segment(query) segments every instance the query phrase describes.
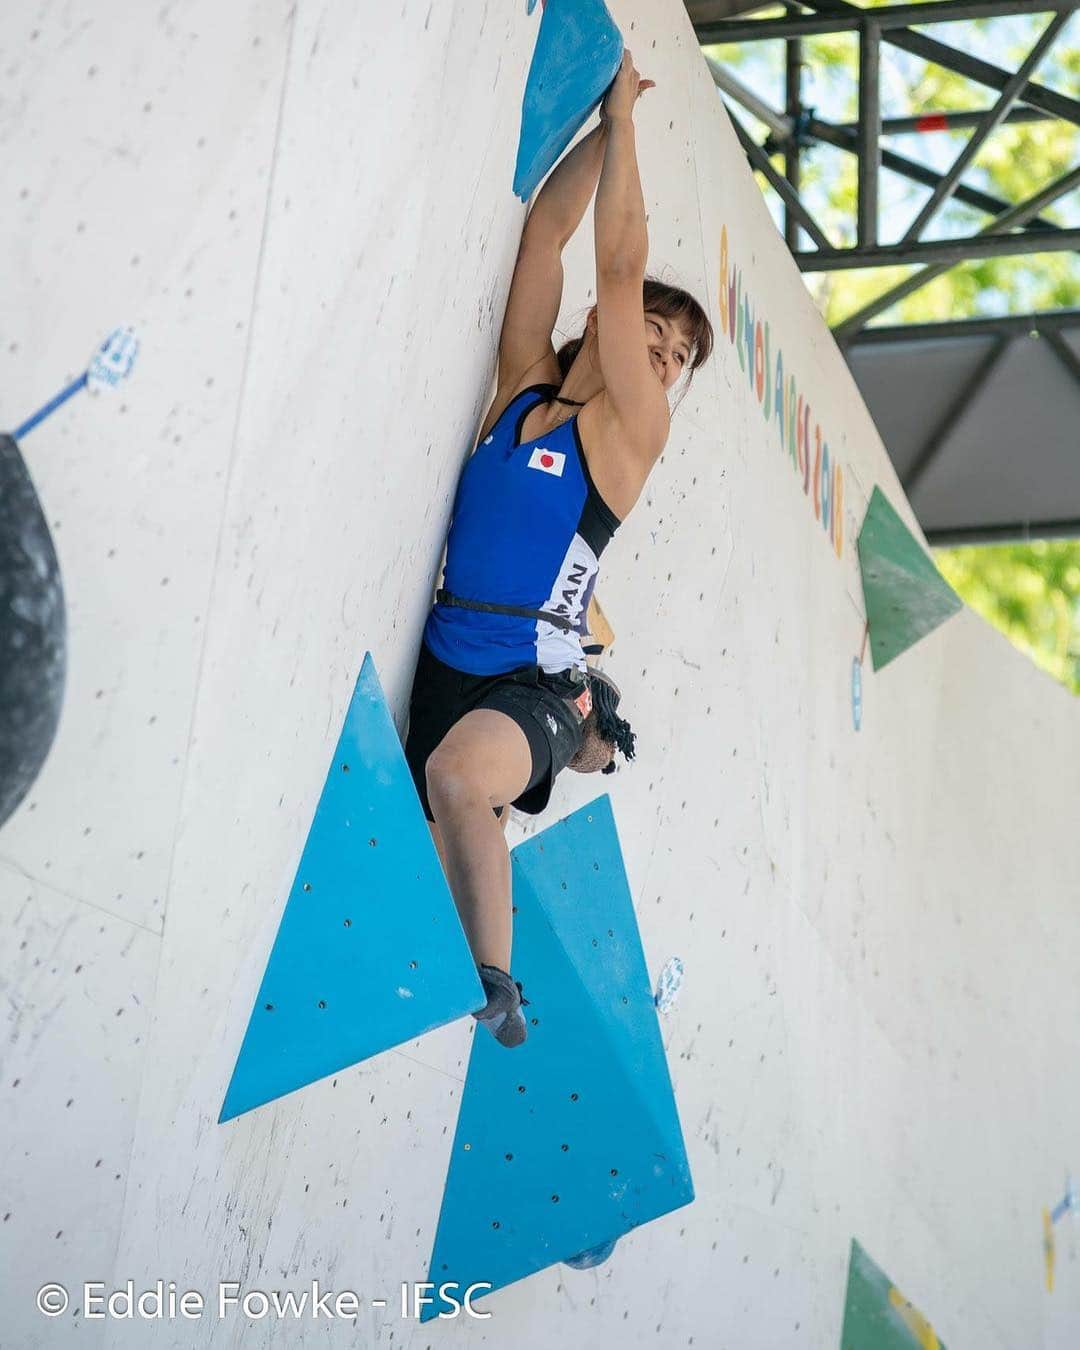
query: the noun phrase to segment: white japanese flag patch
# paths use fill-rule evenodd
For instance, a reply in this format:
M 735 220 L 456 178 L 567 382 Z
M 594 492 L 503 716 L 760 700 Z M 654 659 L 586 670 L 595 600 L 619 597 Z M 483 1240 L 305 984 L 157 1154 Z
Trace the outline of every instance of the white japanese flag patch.
M 528 467 L 557 476 L 562 477 L 565 461 L 565 454 L 561 452 L 553 452 L 543 447 L 537 447 L 533 451 L 528 462 Z

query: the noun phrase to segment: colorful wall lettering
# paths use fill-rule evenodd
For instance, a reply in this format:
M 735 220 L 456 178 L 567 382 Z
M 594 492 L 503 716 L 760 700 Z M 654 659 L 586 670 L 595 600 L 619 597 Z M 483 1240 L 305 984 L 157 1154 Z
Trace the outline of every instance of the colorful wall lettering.
M 766 421 L 774 420 L 778 447 L 790 458 L 793 469 L 801 479 L 803 491 L 839 559 L 843 556 L 843 500 L 844 478 L 842 467 L 833 455 L 819 423 L 813 417 L 808 391 L 799 387 L 794 372 L 785 369 L 782 351 L 777 341 L 774 357 L 771 328 L 743 287 L 743 272 L 730 264 L 727 226 L 721 228 L 719 298 L 721 329 L 735 346 L 738 360 Z

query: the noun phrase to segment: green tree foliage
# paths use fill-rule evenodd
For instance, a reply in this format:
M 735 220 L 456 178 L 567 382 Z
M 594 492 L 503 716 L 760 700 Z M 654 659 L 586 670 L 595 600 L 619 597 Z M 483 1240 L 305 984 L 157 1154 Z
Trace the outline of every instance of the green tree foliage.
M 943 575 L 966 602 L 1032 658 L 1040 667 L 1080 695 L 1080 545 L 1073 541 L 1046 540 L 1023 544 L 936 550 L 935 559 Z
M 939 570 L 967 603 L 1073 692 L 1080 693 L 1080 542 L 1062 540 L 935 550 Z M 1075 254 L 1059 252 L 962 262 L 883 313 L 875 323 L 922 322 L 1080 306 L 1080 264 Z M 1069 170 L 1080 158 L 1080 129 L 1060 120 L 1045 120 L 1001 125 L 986 142 L 964 176 L 964 182 L 1011 203 L 1021 201 Z M 881 52 L 883 117 L 989 108 L 998 94 L 963 76 L 885 44 Z M 802 194 L 811 212 L 836 246 L 854 244 L 857 195 L 856 157 L 824 144 L 805 148 L 802 163 Z M 829 122 L 854 122 L 857 117 L 857 38 L 845 32 L 804 39 L 804 102 Z M 1020 64 L 1052 16 L 1041 14 L 934 27 L 933 36 L 1011 70 Z M 806 275 L 807 284 L 828 324 L 835 325 L 917 269 L 890 267 Z M 720 63 L 737 68 L 741 80 L 779 108 L 784 107 L 782 42 L 710 48 L 708 53 Z M 881 236 L 886 242 L 902 236 L 930 190 L 885 171 L 881 183 Z M 1036 73 L 1035 80 L 1072 97 L 1080 97 L 1079 17 L 1073 17 Z M 970 130 L 883 138 L 900 153 L 944 171 L 962 149 Z M 987 227 L 991 217 L 953 199 L 930 222 L 925 237 L 966 236 Z M 1076 192 L 1045 209 L 1044 217 L 1062 226 L 1079 224 Z M 779 223 L 782 217 L 778 199 L 759 173 L 757 177 Z M 767 129 L 740 114 L 760 144 Z M 783 173 L 782 154 L 772 162 Z M 892 1 L 869 0 L 865 8 Z

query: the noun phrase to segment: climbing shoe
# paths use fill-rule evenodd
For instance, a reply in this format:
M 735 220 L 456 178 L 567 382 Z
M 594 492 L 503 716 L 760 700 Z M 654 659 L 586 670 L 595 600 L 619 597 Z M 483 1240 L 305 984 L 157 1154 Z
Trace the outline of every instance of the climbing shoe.
M 478 971 L 487 999 L 486 1007 L 472 1014 L 477 1021 L 489 1031 L 501 1045 L 507 1048 L 517 1047 L 525 1041 L 527 1029 L 525 1017 L 521 1007 L 528 1004 L 522 993 L 522 986 L 501 969 L 487 964 L 480 964 Z

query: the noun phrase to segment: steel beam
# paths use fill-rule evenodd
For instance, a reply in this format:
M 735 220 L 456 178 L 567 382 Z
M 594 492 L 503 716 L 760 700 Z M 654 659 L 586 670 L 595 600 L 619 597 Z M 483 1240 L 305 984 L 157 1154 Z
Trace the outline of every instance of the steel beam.
M 871 14 L 883 31 L 903 29 L 909 26 L 1055 11 L 1070 12 L 1077 7 L 1077 0 L 929 0 L 925 3 L 892 5 L 859 10 L 853 6 L 842 12 L 807 0 L 813 9 L 827 9 L 826 14 L 811 16 L 800 15 L 775 19 L 727 21 L 700 25 L 695 29 L 700 45 L 726 44 L 773 39 L 796 38 L 858 30 L 866 14 Z
M 736 101 L 769 129 L 770 133 L 785 143 L 791 138 L 793 126 L 792 120 L 774 109 L 726 68 L 707 56 L 706 62 L 716 87 Z
M 806 134 L 809 139 L 829 144 L 853 154 L 857 153 L 857 138 L 853 124 L 831 124 L 810 116 L 806 123 Z M 942 175 L 920 163 L 882 147 L 881 153 L 882 167 L 930 187 L 936 186 Z M 955 199 L 995 217 L 1009 209 L 1010 203 L 984 191 L 961 184 L 955 190 Z M 791 134 L 791 128 L 785 124 L 769 137 L 762 147 L 766 154 L 773 154 L 784 149 Z M 1024 228 L 1030 230 L 1057 230 L 1061 228 L 1053 222 L 1036 217 L 1025 223 Z M 781 116 L 773 111 L 774 119 Z
M 948 270 L 954 264 L 947 262 L 926 267 L 885 292 L 844 321 L 833 330 L 834 337 L 842 344 L 861 330 L 870 319 Z M 1080 183 L 1080 165 L 1053 181 L 1031 198 L 1011 208 L 993 221 L 977 238 L 1021 225 L 1045 207 Z M 1078 231 L 1059 231 L 1055 234 L 1010 236 L 1031 243 L 1035 240 L 1049 248 L 1064 235 L 1077 235 Z
M 767 155 L 786 150 L 793 135 L 793 120 L 773 109 L 716 62 L 706 56 L 706 61 L 718 87 L 732 96 L 770 128 L 770 137 L 761 148 Z M 815 117 L 808 117 L 805 130 L 808 137 L 855 154 L 858 150 L 857 124 L 832 124 Z M 881 166 L 932 188 L 941 181 L 942 175 L 918 162 L 883 147 L 881 151 Z M 991 194 L 960 183 L 952 194 L 960 201 L 995 217 L 1010 208 L 1009 203 Z M 1027 230 L 1056 230 L 1060 228 L 1053 222 L 1036 217 L 1024 225 Z M 981 114 L 960 114 L 977 119 Z M 1041 119 L 1044 114 L 1034 113 Z
M 883 135 L 915 134 L 930 134 L 935 132 L 961 130 L 977 126 L 986 114 L 986 109 L 962 112 L 954 111 L 938 112 L 899 117 L 883 118 L 881 127 Z M 1006 124 L 1035 122 L 1048 120 L 1051 115 L 1037 108 L 1020 106 L 1012 108 L 1004 119 Z M 854 136 L 857 131 L 858 123 L 838 123 L 836 128 Z
M 803 204 L 797 193 L 785 177 L 774 168 L 764 150 L 755 143 L 747 130 L 740 123 L 729 107 L 728 114 L 736 133 L 754 168 L 762 172 L 783 200 L 786 208 L 804 228 L 820 249 L 831 250 L 832 245 L 816 221 Z
M 924 530 L 927 541 L 932 547 L 948 547 L 1015 542 L 1057 538 L 1080 538 L 1080 519 L 1060 519 L 1042 522 L 1022 521 L 995 525 Z
M 792 127 L 797 126 L 802 113 L 801 93 L 802 45 L 798 39 L 785 42 L 785 89 L 786 113 Z M 784 145 L 785 175 L 796 195 L 801 191 L 801 146 L 797 137 L 789 132 Z M 800 247 L 798 218 L 793 209 L 785 209 L 785 240 L 789 249 L 794 252 Z
M 942 175 L 920 163 L 883 148 L 881 152 L 881 162 L 883 167 L 931 187 L 936 186 Z M 855 133 L 811 117 L 807 124 L 807 133 L 816 139 L 853 153 L 857 153 L 857 141 Z M 960 184 L 954 194 L 956 199 L 996 217 L 1009 209 L 1010 203 L 980 190 Z M 1029 230 L 1056 230 L 1060 228 L 1052 222 L 1035 217 L 1024 226 Z
M 1050 21 L 1022 64 L 1010 79 L 991 108 L 986 111 L 957 158 L 917 214 L 903 238 L 904 242 L 918 239 L 931 219 L 955 191 L 961 175 L 971 162 L 988 137 L 999 126 L 1021 94 L 1025 86 L 1063 27 L 1072 16 L 1068 13 L 1058 13 Z
M 900 265 L 935 264 L 942 272 L 959 262 L 972 259 L 1080 249 L 1080 227 L 1047 234 L 987 232 L 964 238 L 838 249 L 798 252 L 793 256 L 803 272 L 837 271 Z
M 964 259 L 1070 249 L 1080 247 L 1080 229 L 1063 230 L 1038 214 L 1080 180 L 1080 167 L 1022 203 L 1011 206 L 959 181 L 988 136 L 1014 113 L 1026 120 L 1055 114 L 1080 123 L 1080 103 L 1030 83 L 1032 74 L 1080 0 L 938 0 L 868 9 L 840 0 L 799 0 L 820 13 L 816 18 L 795 14 L 784 20 L 720 26 L 729 41 L 740 26 L 778 35 L 790 25 L 786 58 L 786 116 L 768 105 L 710 59 L 714 80 L 770 128 L 764 148 L 758 145 L 733 114 L 731 118 L 750 161 L 780 194 L 785 206 L 785 237 L 801 269 L 808 272 L 891 265 L 926 265 L 840 324 L 834 332 L 839 342 L 850 342 L 869 320 Z M 879 93 L 881 36 L 909 49 L 923 39 L 904 25 L 1033 12 L 1055 13 L 1019 70 L 1010 73 L 937 42 L 919 54 L 998 89 L 999 96 L 988 110 L 952 114 L 954 126 L 964 122 L 975 127 L 968 143 L 945 175 L 883 149 Z M 833 126 L 803 114 L 799 78 L 801 58 L 796 31 L 811 31 L 824 18 L 830 30 L 857 29 L 860 35 L 859 122 L 854 126 Z M 858 155 L 857 247 L 843 250 L 826 247 L 824 234 L 799 198 L 803 138 L 825 141 Z M 878 188 L 882 166 L 929 185 L 932 192 L 899 245 L 883 246 L 877 244 Z M 943 204 L 953 197 L 995 216 L 986 227 L 970 238 L 922 241 L 917 237 Z M 951 124 L 947 116 L 891 119 L 890 127 L 943 128 Z M 800 225 L 810 234 L 818 250 L 798 252 Z M 773 167 L 768 156 L 780 148 L 785 156 L 786 178 Z
M 716 61 L 706 57 L 706 62 L 718 88 L 736 100 L 756 118 L 770 128 L 770 137 L 761 148 L 766 157 L 779 151 L 785 154 L 786 165 L 799 164 L 801 157 L 793 140 L 794 117 L 775 110 Z M 857 154 L 858 144 L 855 125 L 834 125 L 813 117 L 807 119 L 806 132 L 810 138 Z M 942 176 L 927 166 L 881 147 L 881 166 L 932 188 L 941 181 Z M 959 183 L 954 191 L 955 198 L 989 215 L 998 215 L 1007 210 L 1010 203 L 982 191 Z M 1030 231 L 1060 229 L 1054 223 L 1037 217 L 1023 227 Z M 799 244 L 788 239 L 789 247 L 795 252 Z M 983 114 L 967 115 L 977 119 Z
M 927 440 L 915 461 L 901 481 L 906 495 L 910 498 L 917 485 L 940 452 L 960 419 L 969 408 L 975 396 L 1007 351 L 1010 339 L 1004 336 L 998 336 L 953 399 Z
M 1047 331 L 1042 336 L 1050 349 L 1073 378 L 1080 386 L 1080 360 L 1066 342 L 1059 331 Z
M 1072 329 L 1080 330 L 1080 308 L 993 317 L 984 317 L 901 325 L 882 326 L 863 330 L 848 343 L 851 348 L 858 349 L 865 346 L 939 339 L 989 336 L 1043 336 Z
M 889 30 L 883 33 L 884 40 L 930 62 L 955 71 L 980 84 L 1001 91 L 1011 78 L 1011 72 L 920 33 L 903 28 Z M 1023 95 L 1024 103 L 1080 126 L 1080 102 L 1038 84 L 1029 83 Z M 859 22 L 866 11 L 843 0 L 805 0 L 809 6 L 820 13 L 832 16 L 847 15 Z M 1070 0 L 1070 8 L 1076 10 L 1079 0 Z M 1042 8 L 1060 8 L 1045 4 Z
M 860 249 L 874 248 L 877 243 L 878 206 L 878 189 L 880 165 L 880 118 L 879 85 L 880 33 L 875 23 L 866 20 L 860 28 L 858 87 L 859 127 L 857 134 L 858 173 L 857 238 Z

